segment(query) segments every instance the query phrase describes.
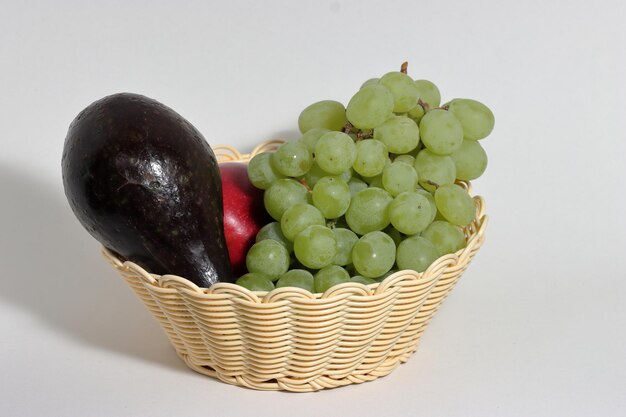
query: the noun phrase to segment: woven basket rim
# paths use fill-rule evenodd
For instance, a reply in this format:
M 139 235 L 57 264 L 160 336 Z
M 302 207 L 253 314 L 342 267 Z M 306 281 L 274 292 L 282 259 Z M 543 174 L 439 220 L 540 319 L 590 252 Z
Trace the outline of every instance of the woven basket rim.
M 484 234 L 488 221 L 488 217 L 485 213 L 485 206 L 484 199 L 480 196 L 472 196 L 477 209 L 476 217 L 473 221 L 476 230 L 472 232 L 464 248 L 454 253 L 441 256 L 436 260 L 422 273 L 411 270 L 400 270 L 386 277 L 383 281 L 367 285 L 355 282 L 349 282 L 335 285 L 323 293 L 313 293 L 300 288 L 291 287 L 277 288 L 271 291 L 251 291 L 233 283 L 218 282 L 208 288 L 200 287 L 183 277 L 172 274 L 157 275 L 151 273 L 132 261 L 121 261 L 116 255 L 106 248 L 102 247 L 102 255 L 118 270 L 132 270 L 142 277 L 144 281 L 156 290 L 190 292 L 196 295 L 202 294 L 206 295 L 227 293 L 236 295 L 253 303 L 271 303 L 278 299 L 288 298 L 291 294 L 299 298 L 307 298 L 313 300 L 325 299 L 330 302 L 335 298 L 358 295 L 368 296 L 382 294 L 386 291 L 393 288 L 394 283 L 403 279 L 408 275 L 412 275 L 415 280 L 426 282 L 430 280 L 433 275 L 440 275 L 444 269 L 451 265 L 459 264 L 459 260 L 469 257 L 474 248 L 481 245 L 484 238 Z M 220 145 L 213 148 L 219 163 L 230 162 L 246 163 L 254 156 L 259 153 L 270 151 L 285 142 L 281 140 L 272 140 L 260 144 L 249 153 L 241 153 L 234 148 L 226 145 Z M 471 193 L 471 184 L 468 180 L 456 182 Z

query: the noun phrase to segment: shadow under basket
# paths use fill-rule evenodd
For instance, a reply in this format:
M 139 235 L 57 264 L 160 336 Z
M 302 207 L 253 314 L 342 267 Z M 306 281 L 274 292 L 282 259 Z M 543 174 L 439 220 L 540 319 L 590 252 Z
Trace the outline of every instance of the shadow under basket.
M 122 262 L 104 248 L 104 255 L 127 282 L 159 322 L 179 355 L 191 369 L 227 383 L 255 389 L 306 392 L 371 381 L 388 374 L 407 360 L 416 349 L 421 336 L 432 317 L 468 266 L 483 243 L 487 218 L 482 197 L 475 196 L 476 219 L 464 229 L 467 246 L 458 252 L 440 257 L 423 273 L 407 270 L 398 271 L 378 284 L 345 283 L 333 287 L 321 295 L 297 288 L 279 288 L 269 292 L 253 292 L 231 283 L 217 283 L 206 290 L 178 276 L 151 274 L 132 262 Z M 274 150 L 282 141 L 272 141 L 260 145 L 249 154 L 242 154 L 229 147 L 214 148 L 218 161 L 240 161 L 244 163 L 257 153 Z M 458 182 L 470 192 L 470 183 Z

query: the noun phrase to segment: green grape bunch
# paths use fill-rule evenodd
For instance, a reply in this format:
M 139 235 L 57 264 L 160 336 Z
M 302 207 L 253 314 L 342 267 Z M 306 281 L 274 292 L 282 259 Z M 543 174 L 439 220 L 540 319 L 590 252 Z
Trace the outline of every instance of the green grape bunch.
M 249 272 L 237 280 L 238 284 L 252 291 L 269 291 L 275 288 L 293 287 L 319 293 L 345 283 L 376 284 L 398 270 L 408 269 L 423 273 L 438 257 L 464 249 L 467 243 L 463 229 L 477 217 L 474 201 L 458 181 L 476 180 L 487 168 L 487 155 L 480 142 L 493 131 L 495 120 L 492 111 L 482 103 L 473 99 L 455 98 L 442 105 L 439 88 L 429 80 L 410 78 L 405 62 L 400 71 L 367 80 L 345 105 L 336 100 L 325 100 L 314 103 L 304 109 L 297 120 L 301 138 L 281 144 L 275 151 L 257 154 L 248 163 L 248 177 L 254 186 L 264 191 L 264 206 L 274 221 L 260 230 L 246 260 Z

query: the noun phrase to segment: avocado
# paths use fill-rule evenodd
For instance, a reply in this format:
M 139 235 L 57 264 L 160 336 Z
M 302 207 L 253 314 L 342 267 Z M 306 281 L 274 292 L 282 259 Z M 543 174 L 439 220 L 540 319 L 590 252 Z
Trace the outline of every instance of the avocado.
M 221 179 L 218 165 L 212 149 L 196 128 L 172 109 L 150 98 L 138 94 L 122 93 L 105 97 L 91 104 L 78 115 L 70 125 L 64 145 L 62 160 L 62 171 L 65 193 L 75 215 L 86 230 L 104 246 L 124 259 L 137 263 L 151 273 L 177 275 L 188 279 L 201 287 L 208 287 L 217 281 L 234 282 L 224 235 Z

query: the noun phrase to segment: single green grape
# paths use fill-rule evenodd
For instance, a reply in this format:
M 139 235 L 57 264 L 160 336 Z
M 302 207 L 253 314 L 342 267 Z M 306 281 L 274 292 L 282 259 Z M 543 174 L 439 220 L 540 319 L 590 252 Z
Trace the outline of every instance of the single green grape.
M 313 275 L 309 272 L 305 270 L 301 269 L 293 269 L 288 271 L 280 277 L 276 283 L 276 288 L 289 287 L 295 287 L 304 289 L 313 293 L 314 289 L 314 280 Z
M 321 169 L 315 161 L 314 162 L 310 170 L 305 174 L 304 178 L 309 188 L 313 189 L 316 184 L 321 178 L 329 176 L 333 176 L 341 179 L 346 182 L 350 180 L 352 176 L 353 170 L 351 169 L 343 172 L 339 175 L 333 175 Z
M 448 111 L 440 109 L 435 109 L 430 111 L 421 119 L 419 127 L 422 143 L 432 152 L 439 155 L 449 155 L 460 147 L 463 140 L 463 129 L 461 123 L 453 114 Z
M 389 72 L 382 77 L 379 82 L 382 86 L 386 87 L 392 94 L 394 99 L 394 104 L 393 111 L 397 113 L 404 113 L 408 111 L 416 105 L 419 97 L 419 91 L 413 80 L 407 75 L 401 72 Z
M 356 145 L 350 136 L 342 132 L 328 132 L 321 137 L 317 142 L 315 148 L 315 158 L 316 162 L 321 169 L 331 174 L 338 175 L 352 167 L 357 155 Z
M 436 248 L 430 240 L 419 236 L 410 236 L 401 242 L 397 250 L 397 262 L 398 268 L 402 270 L 407 269 L 414 270 L 418 272 L 423 272 L 440 256 Z
M 293 205 L 298 203 L 307 204 L 307 197 L 308 191 L 306 187 L 300 183 L 292 179 L 278 179 L 270 187 L 265 190 L 264 197 L 264 204 L 267 211 L 271 217 L 278 221 L 279 221 L 286 210 Z
M 331 230 L 335 235 L 337 246 L 337 252 L 332 261 L 332 264 L 341 266 L 345 266 L 352 263 L 352 249 L 354 245 L 359 238 L 355 233 L 350 230 L 345 228 L 338 227 Z
M 246 265 L 249 272 L 256 272 L 264 274 L 269 278 L 274 281 L 287 271 L 289 267 L 290 259 L 289 254 L 286 248 L 278 242 L 270 239 L 266 239 L 256 243 L 249 249 L 246 258 Z
M 493 129 L 495 123 L 495 119 L 491 110 L 482 103 L 471 99 L 455 99 L 447 104 L 449 112 L 453 114 L 461 123 L 464 134 L 464 138 L 468 140 L 479 140 L 488 136 Z
M 363 88 L 370 85 L 374 85 L 379 84 L 380 78 L 370 78 L 363 83 L 360 88 Z
M 429 201 L 431 208 L 431 217 L 429 221 L 429 224 L 433 222 L 438 212 L 435 200 L 433 195 L 429 192 L 423 189 L 419 189 L 415 191 L 417 192 L 417 193 L 422 195 Z
M 255 240 L 257 243 L 263 240 L 270 239 L 276 241 L 281 244 L 286 248 L 289 253 L 293 253 L 293 243 L 285 237 L 282 232 L 281 227 L 279 222 L 272 222 L 263 226 L 257 233 Z
M 413 235 L 422 231 L 430 224 L 432 217 L 432 211 L 431 206 L 427 198 L 416 192 L 411 191 L 399 194 L 390 204 L 388 209 L 390 221 L 394 228 L 400 232 L 407 235 Z
M 414 166 L 418 174 L 419 183 L 425 190 L 433 192 L 437 187 L 429 182 L 437 184 L 437 186 L 454 183 L 456 176 L 456 168 L 451 157 L 438 155 L 433 153 L 427 149 L 422 149 L 417 155 Z
M 416 148 L 420 139 L 420 132 L 418 126 L 415 121 L 405 116 L 392 116 L 374 129 L 374 139 L 379 140 L 385 144 L 389 152 L 397 154 L 402 154 L 407 153 Z
M 271 163 L 275 170 L 284 176 L 297 177 L 304 175 L 311 167 L 313 162 L 312 154 L 304 144 L 299 142 L 286 142 L 279 146 L 279 148 L 271 155 Z
M 478 141 L 464 140 L 460 148 L 453 152 L 450 156 L 454 162 L 456 169 L 456 178 L 463 180 L 472 180 L 481 176 L 484 172 L 487 166 L 488 159 L 486 153 Z
M 350 190 L 351 196 L 353 196 L 361 190 L 368 188 L 368 184 L 362 180 L 358 178 L 353 177 L 348 181 L 348 185 Z
M 235 284 L 239 285 L 251 291 L 272 291 L 275 287 L 271 280 L 265 275 L 261 273 L 256 273 L 253 272 L 245 274 L 236 280 Z
M 389 271 L 394 266 L 396 255 L 396 247 L 392 238 L 384 232 L 379 231 L 375 231 L 366 234 L 359 239 L 354 245 L 352 252 L 352 258 L 353 264 L 357 272 L 364 277 L 371 278 L 377 277 Z
M 449 253 L 454 253 L 464 247 L 466 243 L 464 235 L 460 228 L 445 221 L 435 221 L 420 235 L 430 241 L 431 241 L 437 250 L 439 257 Z
M 373 279 L 369 278 L 368 278 L 359 275 L 353 276 L 350 280 L 351 282 L 355 282 L 360 283 L 366 285 L 376 284 L 378 282 Z
M 415 190 L 418 183 L 418 176 L 413 166 L 397 160 L 384 168 L 381 179 L 384 189 L 390 193 L 394 197 L 403 192 Z
M 314 153 L 316 144 L 320 137 L 324 134 L 331 131 L 329 129 L 323 128 L 312 128 L 303 134 L 301 138 L 297 141 L 304 144 L 311 153 Z
M 440 92 L 438 88 L 435 84 L 430 81 L 426 80 L 416 80 L 415 85 L 418 91 L 420 96 L 420 100 L 428 105 L 429 109 L 433 109 L 440 106 L 441 101 L 441 97 Z
M 330 265 L 319 270 L 314 277 L 314 288 L 316 293 L 323 293 L 333 286 L 350 281 L 350 274 L 343 268 L 336 265 Z
M 330 219 L 334 219 L 344 215 L 350 205 L 351 195 L 348 184 L 343 180 L 336 177 L 329 176 L 321 179 L 316 183 L 313 189 L 312 194 L 313 203 L 325 218 Z
M 313 205 L 299 203 L 288 208 L 284 213 L 280 220 L 281 229 L 284 235 L 288 240 L 293 241 L 298 233 L 299 233 L 311 225 L 325 225 L 325 219 L 321 212 Z
M 425 113 L 425 111 L 422 105 L 418 104 L 415 106 L 407 112 L 407 116 L 417 123 L 419 123 L 423 117 Z
M 388 206 L 393 199 L 387 191 L 376 187 L 372 187 L 359 191 L 352 199 L 350 205 L 345 215 L 345 218 L 351 230 L 358 234 L 363 235 L 370 232 L 384 229 L 389 223 Z
M 407 154 L 401 154 L 403 155 L 398 155 L 394 158 L 393 162 L 403 162 L 408 164 L 412 166 L 414 166 L 415 161 L 415 157 L 411 155 Z
M 388 161 L 388 151 L 384 143 L 373 139 L 366 139 L 358 142 L 356 145 L 357 156 L 353 166 L 354 171 L 365 177 L 372 177 L 381 174 Z
M 319 269 L 324 267 L 330 265 L 337 252 L 337 244 L 335 236 L 332 230 L 324 226 L 314 225 L 308 227 L 297 235 L 294 241 L 294 252 L 297 259 L 303 265 L 308 268 L 315 269 Z
M 350 123 L 357 128 L 363 130 L 367 130 L 372 129 L 379 125 L 387 119 L 393 114 L 394 104 L 394 98 L 391 92 L 384 86 L 377 84 L 373 84 L 362 88 L 353 96 L 348 104 L 346 112 L 347 118 Z
M 279 179 L 284 178 L 284 176 L 274 169 L 271 163 L 272 152 L 264 152 L 256 155 L 249 161 L 247 168 L 248 177 L 251 183 L 257 188 L 265 190 L 270 187 L 273 183 Z
M 448 184 L 439 187 L 435 192 L 434 196 L 438 210 L 446 220 L 453 224 L 460 226 L 466 226 L 475 218 L 476 210 L 474 203 L 467 191 L 460 187 L 454 184 Z
M 341 130 L 347 124 L 346 111 L 343 105 L 336 101 L 326 100 L 313 103 L 302 111 L 298 119 L 299 130 L 303 133 L 305 133 L 311 129 L 316 128 L 323 128 L 335 131 Z

